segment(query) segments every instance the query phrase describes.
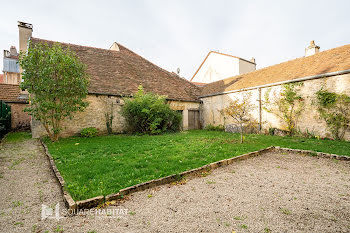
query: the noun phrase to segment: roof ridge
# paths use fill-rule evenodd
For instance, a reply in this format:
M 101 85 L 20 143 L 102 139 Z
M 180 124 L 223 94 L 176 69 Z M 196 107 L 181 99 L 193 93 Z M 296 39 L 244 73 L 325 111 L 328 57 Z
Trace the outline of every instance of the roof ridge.
M 60 43 L 60 44 L 73 46 L 89 48 L 101 50 L 113 52 L 120 52 L 118 51 L 108 49 L 100 48 L 91 46 L 81 45 L 70 43 L 57 41 L 44 39 L 35 37 L 31 37 L 31 39 L 35 39 L 43 41 L 45 41 L 53 43 Z M 122 45 L 120 44 L 118 43 L 118 45 Z M 126 47 L 124 46 L 123 46 L 124 48 Z
M 214 53 L 227 56 L 233 57 L 253 64 L 257 64 L 256 63 L 240 57 L 229 54 L 216 51 L 210 51 L 209 53 L 213 52 Z

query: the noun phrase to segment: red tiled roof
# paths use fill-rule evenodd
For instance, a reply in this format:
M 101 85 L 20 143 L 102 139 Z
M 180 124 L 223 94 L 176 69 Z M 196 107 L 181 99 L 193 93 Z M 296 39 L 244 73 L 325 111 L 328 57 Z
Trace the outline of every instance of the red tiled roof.
M 324 51 L 311 56 L 299 58 L 275 65 L 254 71 L 222 80 L 210 83 L 202 87 L 202 96 L 207 95 L 246 88 L 268 84 L 282 81 L 286 81 L 304 77 L 339 71 L 347 70 L 350 69 L 350 44 L 347 45 Z
M 28 102 L 25 100 L 17 98 L 20 96 L 20 87 L 19 85 L 11 84 L 2 84 L 4 83 L 0 84 L 0 100 L 2 100 L 6 102 Z
M 138 86 L 142 85 L 145 91 L 168 96 L 169 99 L 188 101 L 200 101 L 197 97 L 200 93 L 200 89 L 189 81 L 167 71 L 159 67 L 133 52 L 122 45 L 118 44 L 120 51 L 109 50 L 84 46 L 63 43 L 59 43 L 64 47 L 68 47 L 77 54 L 81 61 L 87 65 L 87 72 L 90 76 L 90 81 L 89 92 L 92 93 L 111 95 L 132 95 L 138 90 Z M 32 43 L 46 43 L 50 45 L 56 42 L 35 38 L 31 38 Z

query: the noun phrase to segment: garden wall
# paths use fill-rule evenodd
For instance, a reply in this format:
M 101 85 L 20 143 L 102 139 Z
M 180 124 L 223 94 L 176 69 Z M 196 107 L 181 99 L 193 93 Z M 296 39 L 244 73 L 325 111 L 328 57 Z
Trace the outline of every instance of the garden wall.
M 113 113 L 114 117 L 112 127 L 114 132 L 120 132 L 124 130 L 124 119 L 121 117 L 119 112 L 121 108 L 123 102 L 122 98 L 113 96 L 101 95 L 88 95 L 86 100 L 89 102 L 89 106 L 83 112 L 79 112 L 75 113 L 72 120 L 66 119 L 62 124 L 63 130 L 61 136 L 63 137 L 72 136 L 78 134 L 83 128 L 90 127 L 95 127 L 102 133 L 107 132 L 106 121 L 105 113 Z M 32 131 L 32 137 L 35 138 L 46 135 L 46 131 L 40 122 L 36 120 L 32 119 L 31 127 Z
M 282 90 L 282 85 L 274 85 L 276 86 L 265 87 L 261 88 L 261 95 L 259 92 L 259 88 L 231 93 L 202 98 L 203 103 L 202 110 L 202 123 L 204 127 L 209 124 L 218 125 L 228 125 L 233 124 L 232 120 L 228 117 L 220 113 L 221 110 L 229 105 L 231 101 L 236 98 L 240 99 L 242 97 L 242 93 L 251 93 L 251 101 L 255 106 L 253 113 L 255 120 L 259 123 L 259 96 L 261 96 L 262 105 L 261 111 L 262 127 L 263 132 L 267 132 L 272 127 L 284 130 L 286 129 L 284 124 L 275 115 L 264 110 L 264 99 L 267 92 L 270 98 L 272 98 Z M 311 132 L 321 137 L 331 137 L 331 136 L 326 127 L 324 120 L 320 118 L 314 103 L 315 97 L 315 93 L 323 86 L 330 91 L 338 93 L 344 93 L 350 96 L 350 74 L 340 75 L 303 81 L 303 85 L 300 90 L 300 93 L 305 101 L 305 106 L 303 112 L 299 118 L 297 128 L 302 132 Z M 350 132 L 346 131 L 345 140 L 350 140 Z
M 11 107 L 11 128 L 14 129 L 26 129 L 28 130 L 30 124 L 31 118 L 29 114 L 28 116 L 28 113 L 23 111 L 27 104 L 23 103 L 8 103 Z
M 86 100 L 89 102 L 89 105 L 84 112 L 79 112 L 75 113 L 72 120 L 66 119 L 62 124 L 63 130 L 61 134 L 62 137 L 66 137 L 76 135 L 84 128 L 89 127 L 95 127 L 102 133 L 107 133 L 106 120 L 105 113 L 113 113 L 113 125 L 112 123 L 113 132 L 118 133 L 124 131 L 126 127 L 124 118 L 120 115 L 121 108 L 124 102 L 123 98 L 115 96 L 99 95 L 88 95 Z M 187 119 L 184 115 L 188 112 L 188 109 L 199 109 L 199 103 L 191 102 L 169 101 L 171 108 L 175 110 L 183 110 L 183 129 L 186 130 L 188 123 Z M 40 122 L 34 119 L 33 118 L 31 123 L 32 137 L 37 138 L 46 135 L 46 131 Z

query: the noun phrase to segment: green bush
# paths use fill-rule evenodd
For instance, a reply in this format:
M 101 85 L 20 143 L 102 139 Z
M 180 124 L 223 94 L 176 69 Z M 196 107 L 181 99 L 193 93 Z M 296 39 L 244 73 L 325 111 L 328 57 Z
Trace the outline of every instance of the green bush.
M 323 87 L 315 93 L 317 102 L 317 108 L 321 118 L 326 122 L 328 130 L 329 130 L 333 137 L 333 139 L 339 140 L 343 140 L 346 132 L 350 127 L 350 97 L 345 94 L 339 94 L 325 90 Z
M 211 124 L 208 124 L 205 128 L 206 130 L 215 131 L 224 131 L 225 129 L 226 128 L 222 125 L 215 126 Z
M 166 102 L 165 96 L 161 96 L 150 93 L 145 93 L 141 85 L 138 91 L 132 98 L 125 99 L 125 103 L 122 108 L 121 114 L 125 118 L 131 133 L 152 134 L 159 134 L 168 131 L 178 131 L 180 127 L 182 116 L 181 114 L 171 109 L 169 105 Z
M 90 128 L 85 128 L 81 130 L 80 135 L 83 137 L 88 137 L 88 138 L 97 136 L 98 134 L 98 130 L 94 127 L 88 127 Z

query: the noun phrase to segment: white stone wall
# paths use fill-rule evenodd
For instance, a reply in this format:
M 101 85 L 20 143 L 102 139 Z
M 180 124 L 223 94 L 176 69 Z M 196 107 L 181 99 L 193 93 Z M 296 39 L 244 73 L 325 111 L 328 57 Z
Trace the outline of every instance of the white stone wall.
M 221 80 L 241 74 L 256 70 L 256 65 L 252 63 L 243 60 L 235 57 L 214 52 L 210 52 L 207 58 L 202 65 L 194 77 L 191 81 L 194 82 L 209 83 Z
M 199 70 L 195 76 L 191 81 L 194 82 L 210 83 L 230 77 L 234 76 L 239 74 L 239 59 L 232 57 L 219 54 L 212 52 L 211 52 L 205 61 L 202 65 Z
M 299 118 L 297 128 L 303 132 L 309 131 L 321 137 L 329 137 L 331 136 L 327 129 L 326 124 L 322 118 L 321 120 L 314 103 L 315 98 L 315 94 L 323 85 L 327 90 L 339 93 L 344 93 L 350 96 L 350 74 L 344 74 L 346 75 L 341 75 L 318 79 L 309 80 L 303 82 L 303 86 L 301 87 L 300 92 L 305 102 L 304 110 Z M 224 117 L 219 111 L 229 105 L 230 101 L 236 98 L 240 99 L 242 95 L 242 91 L 228 94 L 202 98 L 203 103 L 202 110 L 203 121 L 202 123 L 204 127 L 209 124 L 218 125 L 225 125 L 234 123 L 228 116 Z M 285 126 L 281 120 L 273 114 L 266 111 L 262 108 L 262 126 L 265 131 L 272 127 L 281 129 L 285 129 Z M 252 94 L 251 101 L 256 107 L 253 113 L 255 120 L 259 121 L 259 89 L 252 89 L 254 90 L 245 91 Z M 266 92 L 269 92 L 270 98 L 281 91 L 282 85 L 261 88 L 261 92 L 262 104 L 264 104 L 264 97 Z M 347 132 L 345 136 L 346 140 L 350 140 L 350 132 Z

